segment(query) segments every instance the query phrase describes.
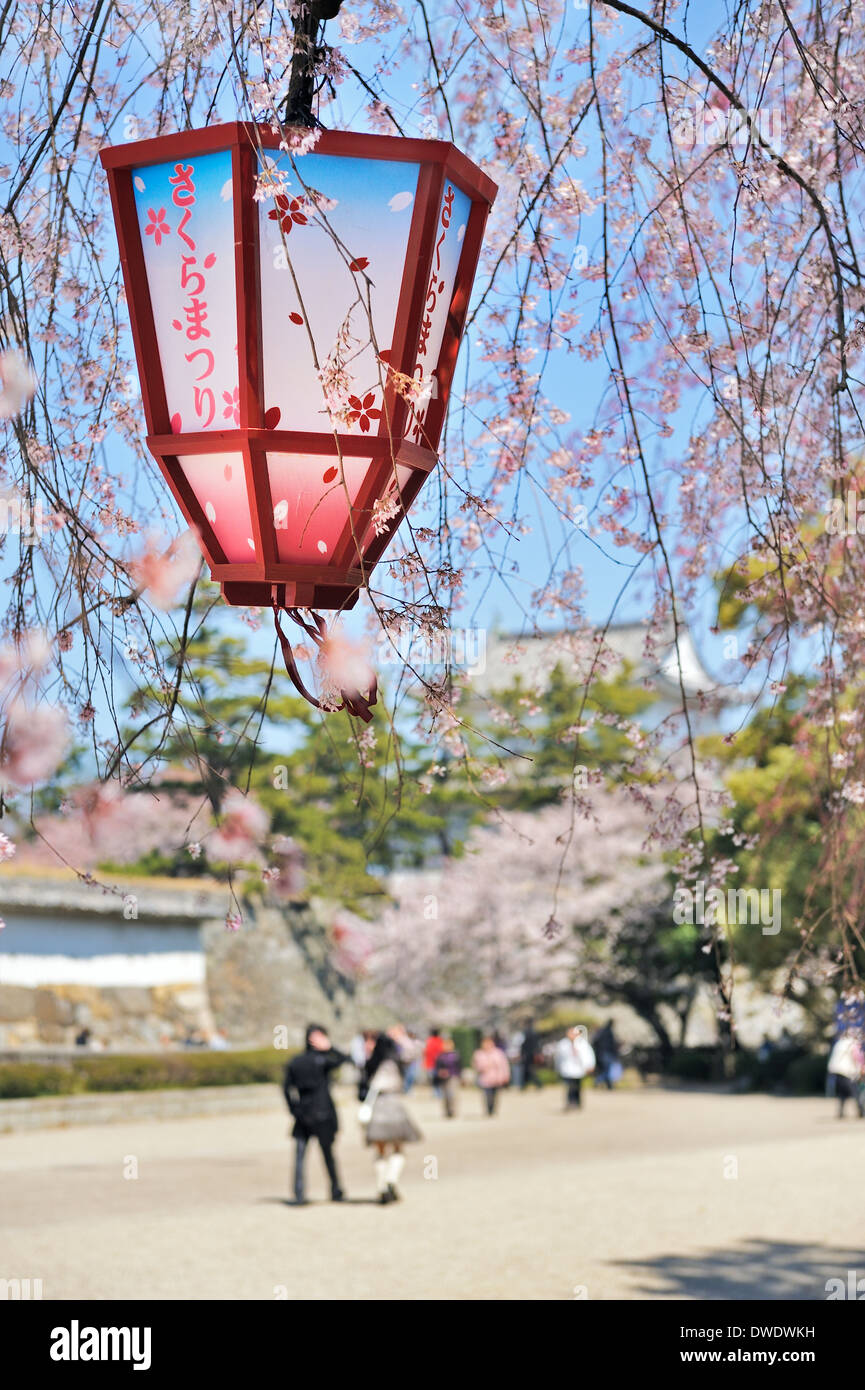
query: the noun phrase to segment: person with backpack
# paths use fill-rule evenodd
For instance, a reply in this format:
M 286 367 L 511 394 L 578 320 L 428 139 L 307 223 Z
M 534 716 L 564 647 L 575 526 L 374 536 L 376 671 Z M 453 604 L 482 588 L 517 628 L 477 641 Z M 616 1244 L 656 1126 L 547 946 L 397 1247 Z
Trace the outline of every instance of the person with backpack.
M 457 1108 L 462 1069 L 462 1061 L 452 1038 L 446 1036 L 443 1040 L 443 1046 L 436 1059 L 434 1074 L 434 1080 L 444 1104 L 444 1113 L 447 1118 L 456 1118 Z

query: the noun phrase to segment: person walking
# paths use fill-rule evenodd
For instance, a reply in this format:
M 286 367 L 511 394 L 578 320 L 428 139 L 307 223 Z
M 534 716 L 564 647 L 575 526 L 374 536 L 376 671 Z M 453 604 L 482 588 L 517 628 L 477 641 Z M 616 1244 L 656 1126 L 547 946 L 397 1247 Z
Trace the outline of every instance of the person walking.
M 554 1057 L 556 1071 L 565 1084 L 566 1090 L 565 1110 L 581 1108 L 581 1090 L 583 1078 L 595 1069 L 596 1059 L 584 1027 L 576 1026 L 569 1029 L 565 1037 L 556 1045 Z
M 434 1076 L 439 1095 L 443 1098 L 445 1117 L 450 1118 L 456 1117 L 457 1105 L 462 1067 L 462 1061 L 452 1038 L 447 1037 L 442 1040 L 443 1046 L 436 1059 Z
M 383 1205 L 399 1200 L 398 1184 L 404 1167 L 403 1144 L 420 1140 L 422 1136 L 412 1120 L 402 1099 L 403 1075 L 397 1042 L 385 1032 L 378 1036 L 366 1066 L 364 1080 L 366 1086 L 365 1103 L 370 1112 L 366 1128 L 366 1145 L 375 1148 L 376 1157 L 374 1161 L 379 1203 Z
M 404 1092 L 407 1096 L 416 1084 L 420 1071 L 424 1045 L 418 1036 L 412 1030 L 407 1030 L 405 1039 L 401 1045 L 401 1059 L 405 1065 L 404 1084 Z
M 525 1091 L 529 1085 L 534 1085 L 538 1089 L 542 1084 L 537 1074 L 537 1057 L 540 1051 L 540 1038 L 532 1022 L 528 1021 L 525 1026 L 521 1047 L 522 1074 L 520 1087 L 521 1091 Z
M 843 1118 L 845 1104 L 848 1099 L 852 1099 L 857 1108 L 860 1119 L 864 1114 L 861 1090 L 863 1075 L 865 1071 L 865 1056 L 855 1030 L 851 1029 L 841 1034 L 833 1046 L 828 1063 L 828 1073 L 834 1084 L 834 1094 L 839 1101 L 838 1118 Z
M 523 1071 L 522 1048 L 524 1037 L 524 1032 L 520 1029 L 513 1033 L 508 1043 L 507 1052 L 511 1070 L 511 1084 L 518 1089 L 522 1089 Z
M 492 1035 L 483 1037 L 480 1046 L 473 1055 L 472 1064 L 478 1084 L 484 1095 L 486 1114 L 491 1117 L 495 1114 L 499 1091 L 508 1085 L 510 1080 L 510 1067 L 506 1053 Z
M 360 1072 L 365 1065 L 368 1054 L 366 1044 L 366 1039 L 367 1035 L 365 1030 L 360 1030 L 352 1039 L 349 1045 L 349 1052 L 351 1060 L 356 1069 Z
M 437 1059 L 443 1048 L 443 1042 L 438 1028 L 432 1028 L 424 1045 L 423 1058 L 423 1064 L 426 1075 L 437 1097 L 441 1094 L 435 1078 L 435 1066 Z
M 321 1150 L 331 1186 L 331 1200 L 343 1201 L 343 1194 L 332 1149 L 338 1129 L 337 1115 L 329 1087 L 332 1072 L 352 1059 L 333 1047 L 327 1033 L 320 1025 L 310 1024 L 307 1029 L 305 1051 L 290 1061 L 286 1067 L 283 1088 L 287 1104 L 294 1121 L 292 1135 L 295 1140 L 294 1197 L 296 1205 L 306 1204 L 304 1184 L 304 1163 L 309 1139 L 316 1138 Z
M 596 1077 L 598 1082 L 602 1082 L 611 1091 L 622 1075 L 619 1044 L 615 1036 L 613 1019 L 610 1019 L 595 1035 L 591 1043 L 596 1059 Z

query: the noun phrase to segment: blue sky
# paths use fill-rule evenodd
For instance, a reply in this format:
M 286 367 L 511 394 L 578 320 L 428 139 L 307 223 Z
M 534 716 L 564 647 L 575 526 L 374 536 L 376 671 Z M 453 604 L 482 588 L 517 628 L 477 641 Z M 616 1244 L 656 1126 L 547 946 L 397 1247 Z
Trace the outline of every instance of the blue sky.
M 510 498 L 515 512 L 530 522 L 531 532 L 503 540 L 494 555 L 496 573 L 480 551 L 467 568 L 466 600 L 455 619 L 456 623 L 511 631 L 530 630 L 534 617 L 533 595 L 554 565 L 559 572 L 578 565 L 584 570 L 587 612 L 594 623 L 605 624 L 615 609 L 616 621 L 635 621 L 646 616 L 651 599 L 650 559 L 612 545 L 608 534 L 593 526 L 605 505 L 605 494 L 596 488 L 585 493 L 586 520 L 563 518 L 540 494 L 537 479 L 521 475 Z M 544 394 L 571 415 L 570 427 L 578 438 L 593 425 L 598 402 L 610 388 L 609 370 L 603 356 L 589 363 L 563 350 L 552 354 L 544 372 Z M 419 87 L 420 75 L 407 69 L 390 74 L 381 92 L 409 135 L 429 135 L 429 114 Z M 692 619 L 695 641 L 708 669 L 723 678 L 731 676 L 723 655 L 722 641 L 708 632 L 715 613 L 712 582 L 706 579 Z M 327 108 L 326 123 L 334 128 L 368 130 L 366 110 L 369 97 L 350 79 L 339 88 L 336 102 Z M 648 441 L 649 462 L 655 474 L 685 449 L 690 432 L 700 424 L 693 416 L 693 400 L 671 420 L 672 437 Z M 451 402 L 451 420 L 460 412 L 462 386 L 478 365 L 471 333 L 463 344 Z M 412 512 L 417 525 L 437 526 L 438 506 L 436 478 L 431 479 Z M 368 75 L 389 57 L 378 45 L 365 44 L 347 50 L 354 65 Z M 104 453 L 113 471 L 131 478 L 135 461 L 110 439 Z M 591 264 L 595 256 L 601 217 L 585 218 L 579 239 Z M 154 91 L 144 86 L 117 123 L 115 140 L 122 138 L 122 121 L 131 114 L 147 115 Z M 587 324 L 597 314 L 598 290 L 595 282 L 585 280 L 585 298 L 575 305 Z M 576 174 L 591 189 L 597 165 L 597 150 L 586 135 L 587 152 Z M 566 11 L 567 44 L 579 41 L 586 13 L 575 5 Z M 226 87 L 213 120 L 245 116 Z M 691 30 L 692 40 L 705 41 L 711 21 L 704 10 Z M 267 627 L 259 636 L 248 638 L 253 649 L 270 652 L 271 642 Z M 386 560 L 377 571 L 376 586 L 387 590 Z M 113 234 L 106 228 L 106 259 L 116 255 Z M 731 531 L 726 544 L 731 558 L 736 552 L 737 536 Z M 336 24 L 331 26 L 333 42 L 339 42 Z M 194 124 L 203 123 L 203 113 L 196 113 Z M 141 433 L 146 429 L 142 410 Z

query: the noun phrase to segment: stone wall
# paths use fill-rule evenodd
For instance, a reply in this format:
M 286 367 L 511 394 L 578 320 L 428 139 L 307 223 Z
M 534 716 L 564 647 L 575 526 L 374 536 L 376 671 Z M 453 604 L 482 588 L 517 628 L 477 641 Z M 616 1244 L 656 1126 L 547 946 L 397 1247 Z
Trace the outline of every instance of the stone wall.
M 335 1040 L 344 1044 L 358 1028 L 391 1022 L 390 1016 L 368 998 L 365 989 L 338 971 L 332 961 L 326 927 L 331 913 L 326 903 L 315 901 L 281 908 L 245 903 L 243 928 L 237 933 L 226 932 L 223 922 L 207 922 L 202 931 L 207 963 L 207 988 L 216 1025 L 223 1028 L 232 1040 L 244 1039 L 262 1045 L 273 1045 L 277 1028 L 290 1047 L 301 1044 L 306 1023 L 318 1021 L 334 1033 Z
M 38 880 L 4 874 L 0 880 L 0 909 L 9 926 L 0 936 L 0 1048 L 70 1046 L 85 1026 L 97 1042 L 112 1048 L 150 1048 L 182 1041 L 190 1029 L 208 1035 L 220 1027 L 233 1045 L 272 1046 L 278 1035 L 282 1046 L 299 1045 L 308 1021 L 321 1021 L 343 1045 L 357 1028 L 387 1021 L 332 964 L 326 929 L 334 909 L 322 902 L 270 906 L 254 899 L 242 902 L 243 926 L 237 933 L 225 930 L 226 887 L 198 880 L 128 882 L 114 894 L 104 894 L 68 877 Z
M 199 984 L 162 985 L 149 988 L 51 984 L 40 989 L 0 984 L 0 1047 L 25 1047 L 37 1045 L 72 1045 L 77 1034 L 86 1026 L 97 1040 L 107 1045 L 158 1046 L 167 1041 L 181 1041 L 189 1028 L 210 1032 L 212 1025 L 206 990 Z

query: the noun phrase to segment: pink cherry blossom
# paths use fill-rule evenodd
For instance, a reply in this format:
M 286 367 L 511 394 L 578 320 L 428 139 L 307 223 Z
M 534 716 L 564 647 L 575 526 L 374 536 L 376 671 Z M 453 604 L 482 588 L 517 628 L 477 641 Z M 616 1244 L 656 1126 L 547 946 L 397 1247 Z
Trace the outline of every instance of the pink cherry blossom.
M 339 702 L 339 692 L 367 694 L 376 678 L 366 649 L 362 643 L 349 637 L 343 631 L 331 631 L 319 649 L 316 663 L 323 697 Z
M 304 857 L 302 849 L 293 838 L 279 835 L 271 844 L 272 867 L 264 870 L 263 877 L 267 883 L 270 895 L 282 900 L 287 900 L 298 897 L 303 891 L 305 882 Z
M 8 787 L 23 788 L 43 782 L 55 773 L 69 746 L 70 732 L 68 717 L 61 708 L 43 702 L 34 708 L 19 700 L 13 703 L 7 714 L 0 757 L 0 781 Z
M 0 419 L 12 419 L 20 415 L 26 405 L 33 397 L 38 385 L 38 380 L 33 370 L 23 353 L 17 349 L 10 349 L 0 354 Z
M 19 634 L 14 642 L 0 648 L 0 692 L 16 689 L 35 690 L 40 676 L 47 670 L 51 657 L 51 644 L 42 629 L 30 629 Z
M 201 555 L 194 532 L 187 530 L 165 548 L 154 540 L 147 547 L 130 565 L 130 571 L 137 588 L 141 589 L 155 606 L 168 612 L 174 605 L 181 590 L 186 588 L 198 574 L 201 564 Z
M 330 936 L 333 943 L 332 959 L 337 967 L 345 974 L 351 976 L 358 976 L 363 974 L 373 952 L 375 944 L 373 935 L 368 924 L 354 914 L 344 910 L 333 921 L 330 928 Z
M 225 798 L 218 830 L 206 841 L 209 860 L 233 863 L 244 861 L 255 855 L 269 828 L 269 818 L 263 808 L 255 801 L 238 790 L 232 789 Z

